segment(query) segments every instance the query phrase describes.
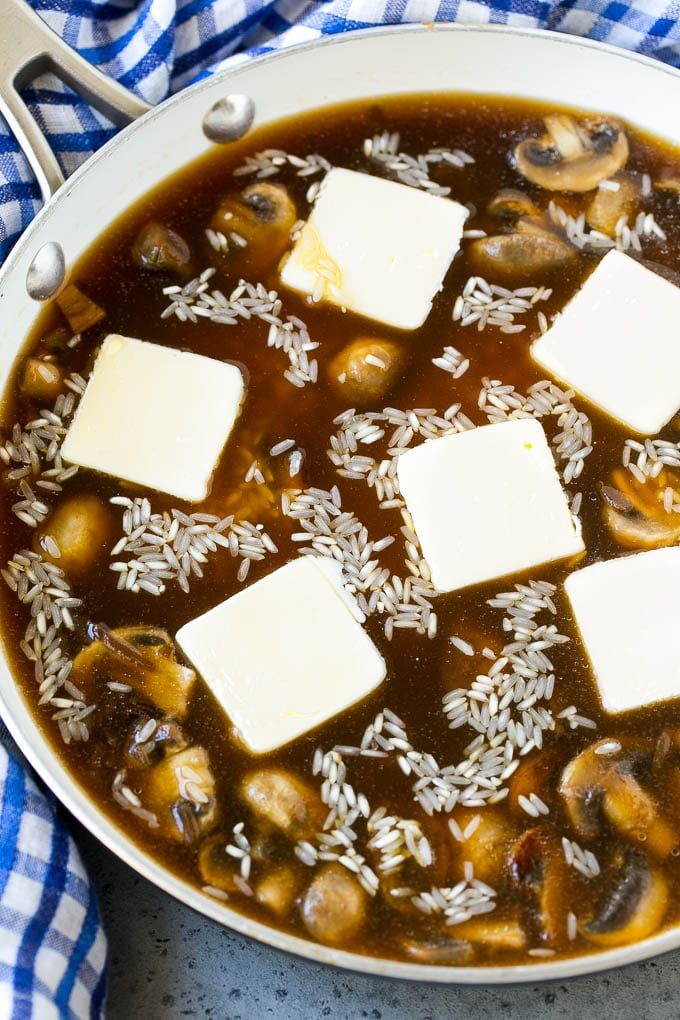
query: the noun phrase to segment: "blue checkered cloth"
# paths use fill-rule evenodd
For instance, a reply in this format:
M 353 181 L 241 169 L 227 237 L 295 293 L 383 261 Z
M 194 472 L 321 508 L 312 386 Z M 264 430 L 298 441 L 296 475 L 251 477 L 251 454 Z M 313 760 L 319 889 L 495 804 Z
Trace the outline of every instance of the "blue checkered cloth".
M 75 845 L 58 815 L 52 798 L 40 791 L 0 722 L 0 1020 L 81 1020 L 103 1017 L 106 985 L 106 941 L 99 917 L 95 896 Z
M 227 63 L 328 34 L 389 23 L 451 21 L 545 28 L 607 42 L 680 66 L 680 0 L 419 0 L 179 0 L 29 0 L 43 19 L 84 57 L 152 104 Z M 52 805 L 0 742 L 0 1020 L 7 1018 L 98 1017 L 103 1011 L 105 945 L 92 892 L 79 857 Z M 116 132 L 114 127 L 53 77 L 45 74 L 23 94 L 68 175 Z M 40 206 L 39 190 L 11 134 L 0 117 L 0 264 Z

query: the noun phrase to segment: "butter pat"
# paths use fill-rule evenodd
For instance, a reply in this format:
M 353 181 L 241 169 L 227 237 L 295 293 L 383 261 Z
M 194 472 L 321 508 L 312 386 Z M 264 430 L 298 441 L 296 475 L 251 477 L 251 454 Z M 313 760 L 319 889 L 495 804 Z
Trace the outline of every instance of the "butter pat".
M 285 744 L 326 721 L 371 693 L 387 674 L 384 660 L 354 615 L 341 582 L 339 565 L 332 572 L 309 557 L 300 557 L 180 628 L 175 638 L 238 731 L 240 738 L 253 753 L 265 753 Z
M 585 648 L 592 666 L 603 708 L 609 713 L 621 713 L 680 696 L 680 585 L 680 547 L 673 547 L 640 553 L 594 564 L 573 573 L 566 579 L 565 586 Z
M 584 548 L 580 532 L 570 512 L 542 426 L 535 419 L 520 419 L 494 424 L 433 440 L 400 454 L 397 469 L 400 491 L 411 514 L 425 559 L 430 567 L 434 586 L 444 593 L 583 552 Z
M 548 331 L 532 344 L 531 355 L 540 365 L 610 415 L 638 433 L 655 435 L 680 408 L 680 347 L 677 324 L 680 320 L 680 289 L 620 251 L 609 251 Z
M 205 498 L 214 468 L 239 412 L 244 392 L 243 376 L 236 367 L 201 355 L 179 351 L 132 338 L 111 334 L 103 343 L 84 393 L 62 446 L 63 460 L 194 502 Z
M 440 290 L 444 276 L 460 244 L 467 208 L 449 199 L 431 195 L 408 186 L 346 169 L 334 168 L 324 178 L 312 212 L 281 271 L 281 281 L 292 289 L 335 304 L 385 324 L 408 330 L 420 327 L 429 314 L 434 295 Z

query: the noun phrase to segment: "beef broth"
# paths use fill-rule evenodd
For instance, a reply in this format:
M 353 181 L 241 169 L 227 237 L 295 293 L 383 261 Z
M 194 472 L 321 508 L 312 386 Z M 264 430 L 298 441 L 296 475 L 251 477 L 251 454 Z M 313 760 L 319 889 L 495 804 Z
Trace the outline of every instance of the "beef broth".
M 529 345 L 595 268 L 605 249 L 575 243 L 550 200 L 575 222 L 594 195 L 546 191 L 522 178 L 511 155 L 522 139 L 543 134 L 546 109 L 534 103 L 462 96 L 417 96 L 365 102 L 299 117 L 220 148 L 158 188 L 111 228 L 71 272 L 71 282 L 106 315 L 74 329 L 58 303 L 48 303 L 17 364 L 3 404 L 4 436 L 12 443 L 12 424 L 32 422 L 54 403 L 24 380 L 27 358 L 58 366 L 62 379 L 87 378 L 103 338 L 117 333 L 235 363 L 248 380 L 245 405 L 218 463 L 209 495 L 198 507 L 82 468 L 57 490 L 37 487 L 33 466 L 24 474 L 32 493 L 18 491 L 22 462 L 8 453 L 0 514 L 3 562 L 28 548 L 50 559 L 50 524 L 63 501 L 96 496 L 99 516 L 83 570 L 70 583 L 74 629 L 60 629 L 64 661 L 74 662 L 86 647 L 101 647 L 101 664 L 70 673 L 92 711 L 70 729 L 68 706 L 79 698 L 62 686 L 40 706 L 35 664 L 25 656 L 29 610 L 3 585 L 0 608 L 14 673 L 49 743 L 94 801 L 140 847 L 184 879 L 269 926 L 365 954 L 424 963 L 489 965 L 595 952 L 679 923 L 680 903 L 677 748 L 680 744 L 680 701 L 672 700 L 615 717 L 604 712 L 562 584 L 575 563 L 562 561 L 463 590 L 412 603 L 415 626 L 385 626 L 389 613 L 372 611 L 364 626 L 387 663 L 387 680 L 369 697 L 294 742 L 263 756 L 250 755 L 200 677 L 183 712 L 161 709 L 150 688 L 130 681 L 163 645 L 157 629 L 168 634 L 312 546 L 298 540 L 300 520 L 281 512 L 308 490 L 339 491 L 343 511 L 356 515 L 372 541 L 396 537 L 370 557 L 402 581 L 418 574 L 417 559 L 405 552 L 401 509 L 332 463 L 330 437 L 351 428 L 350 407 L 390 435 L 401 426 L 399 412 L 418 408 L 419 443 L 429 414 L 446 423 L 464 413 L 476 427 L 505 406 L 498 387 L 480 408 L 483 379 L 509 384 L 521 397 L 546 376 L 529 356 Z M 397 153 L 466 152 L 474 161 L 434 160 L 424 164 L 431 179 L 470 209 L 465 231 L 511 235 L 524 215 L 511 202 L 533 203 L 535 228 L 569 246 L 568 260 L 535 270 L 502 270 L 496 279 L 477 270 L 469 232 L 421 329 L 404 333 L 286 290 L 278 281 L 278 264 L 292 232 L 270 240 L 241 243 L 218 210 L 260 179 L 284 187 L 301 221 L 310 211 L 309 186 L 323 177 L 325 162 L 300 175 L 311 153 L 333 165 L 398 179 L 397 160 L 368 157 L 363 140 L 398 132 Z M 452 691 L 473 689 L 513 638 L 512 603 L 488 605 L 510 590 L 522 609 L 569 640 L 545 647 L 551 665 L 539 670 L 541 688 L 509 702 L 525 726 L 512 760 L 520 764 L 491 791 L 466 798 L 462 771 L 449 787 L 446 768 L 475 760 L 474 740 L 488 724 L 450 726 Z M 171 576 L 161 594 L 121 589 L 111 564 L 135 557 L 117 546 L 124 514 L 139 497 L 149 499 L 149 513 L 210 514 L 207 530 L 230 516 L 248 521 L 272 541 L 244 572 L 248 557 L 223 545 L 208 551 L 187 592 Z M 680 156 L 667 146 L 627 128 L 630 153 L 622 177 L 635 182 L 634 205 L 663 229 L 641 233 L 639 259 L 677 281 L 680 204 L 669 178 L 680 178 Z M 181 313 L 194 299 L 183 288 L 210 267 L 204 290 L 230 295 L 242 279 L 277 292 L 284 308 L 272 314 L 304 323 L 317 348 L 318 381 L 291 385 L 285 352 L 266 345 L 271 325 L 256 312 L 230 325 Z M 587 551 L 578 566 L 626 554 L 602 519 L 630 432 L 578 396 L 567 401 L 590 419 L 594 440 L 581 476 L 563 485 L 580 520 Z M 368 388 L 360 405 L 348 401 L 336 366 L 348 344 L 367 337 L 394 356 L 397 367 L 377 399 Z M 493 284 L 507 289 L 494 297 L 516 298 L 516 314 L 483 327 L 452 316 L 457 298 Z M 574 820 L 570 783 L 589 800 L 610 799 L 588 832 Z M 183 755 L 178 795 L 149 778 L 150 771 Z M 44 519 L 34 529 L 11 508 L 32 498 L 45 503 Z M 435 809 L 419 791 L 432 789 L 432 773 L 455 795 Z M 595 745 L 612 767 L 596 781 L 588 752 Z M 377 463 L 388 457 L 386 438 L 357 450 Z M 488 207 L 503 189 L 521 191 L 499 214 Z M 200 394 L 189 393 L 177 410 L 178 430 Z M 535 707 L 551 713 L 542 726 L 521 714 Z M 550 440 L 560 429 L 556 414 L 541 418 Z M 300 457 L 270 452 L 290 437 Z M 454 372 L 433 364 L 449 346 Z M 673 444 L 680 440 L 677 419 L 662 432 Z M 592 787 L 567 771 L 577 759 Z M 160 224 L 161 234 L 139 239 L 148 224 Z M 166 658 L 190 666 L 173 645 Z M 278 156 L 247 163 L 272 148 Z M 240 170 L 271 167 L 271 176 Z M 333 796 L 345 799 L 333 818 Z

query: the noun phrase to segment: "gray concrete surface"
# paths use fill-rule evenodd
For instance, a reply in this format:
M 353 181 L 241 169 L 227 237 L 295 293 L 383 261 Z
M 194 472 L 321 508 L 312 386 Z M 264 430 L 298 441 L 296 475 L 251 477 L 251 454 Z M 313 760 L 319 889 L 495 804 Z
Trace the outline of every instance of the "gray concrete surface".
M 130 870 L 82 831 L 77 838 L 87 865 L 97 888 L 110 947 L 110 986 L 108 1020 L 178 1020 L 184 1016 L 220 1020 L 322 1020 L 463 1020 L 624 1020 L 680 1020 L 680 951 L 629 968 L 565 982 L 504 987 L 457 987 L 413 984 L 352 974 L 293 958 L 230 932 L 182 906 Z

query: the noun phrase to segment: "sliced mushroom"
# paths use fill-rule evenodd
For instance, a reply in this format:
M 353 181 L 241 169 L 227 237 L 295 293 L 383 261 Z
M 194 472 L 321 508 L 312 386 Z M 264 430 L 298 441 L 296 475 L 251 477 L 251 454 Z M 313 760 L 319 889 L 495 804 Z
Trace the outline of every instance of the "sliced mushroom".
M 290 840 L 280 831 L 271 829 L 266 824 L 263 831 L 253 826 L 250 836 L 250 851 L 252 860 L 266 868 L 277 868 L 290 858 L 294 848 Z
M 529 892 L 534 900 L 542 938 L 549 944 L 558 944 L 567 941 L 567 924 L 570 878 L 562 847 L 560 836 L 554 826 L 545 824 L 527 830 L 516 842 L 509 853 L 509 864 L 512 877 L 517 886 Z
M 31 356 L 26 359 L 23 366 L 19 386 L 22 392 L 34 400 L 49 403 L 54 402 L 63 388 L 64 373 L 59 364 L 48 358 Z
M 471 962 L 474 955 L 474 950 L 470 941 L 443 933 L 424 936 L 419 939 L 415 937 L 406 937 L 402 939 L 400 944 L 407 957 L 419 964 L 442 966 L 453 966 Z
M 653 746 L 642 745 L 631 738 L 620 737 L 615 743 L 609 738 L 598 741 L 584 750 L 567 765 L 562 774 L 559 790 L 572 825 L 579 835 L 592 839 L 599 833 L 603 816 L 623 837 L 636 842 L 643 841 L 654 856 L 665 859 L 680 843 L 680 835 L 674 826 L 662 816 L 658 804 L 644 789 L 633 773 L 642 763 L 651 761 Z
M 132 768 L 147 768 L 155 765 L 164 758 L 186 748 L 189 743 L 182 729 L 174 719 L 160 720 L 145 714 L 136 721 L 127 743 L 125 754 L 127 759 L 126 766 Z
M 616 855 L 606 875 L 610 882 L 610 888 L 598 906 L 592 918 L 579 926 L 579 931 L 589 942 L 602 947 L 611 947 L 639 941 L 655 932 L 662 922 L 668 906 L 669 892 L 667 881 L 659 869 L 649 865 L 643 853 L 630 847 Z
M 235 479 L 241 479 L 225 493 L 216 511 L 222 516 L 233 514 L 242 519 L 263 521 L 267 517 L 280 518 L 281 494 L 292 487 L 303 488 L 310 484 L 306 460 L 303 455 L 302 465 L 296 465 L 297 473 L 291 477 L 291 457 L 302 448 L 295 446 L 283 454 L 271 456 L 270 451 L 282 437 L 280 433 L 271 432 L 264 428 L 252 429 L 244 426 L 238 446 L 232 450 L 232 461 Z
M 586 209 L 586 221 L 589 227 L 614 238 L 617 224 L 622 217 L 627 217 L 631 223 L 635 215 L 640 195 L 637 176 L 619 174 L 615 179 L 602 181 Z
M 196 745 L 167 757 L 151 769 L 135 773 L 143 806 L 155 814 L 159 823 L 158 831 L 163 836 L 187 843 L 193 843 L 214 824 L 216 817 L 215 782 L 210 768 L 208 753 L 203 747 Z
M 309 839 L 322 827 L 325 813 L 315 789 L 285 770 L 274 768 L 262 768 L 248 774 L 241 781 L 239 792 L 242 799 L 261 823 L 265 823 L 269 828 L 282 833 L 291 840 Z
M 606 121 L 593 118 L 585 118 L 580 123 L 567 114 L 555 114 L 545 117 L 546 133 L 538 138 L 528 138 L 515 148 L 515 163 L 520 173 L 531 182 L 551 191 L 584 192 L 592 190 L 602 181 L 613 176 L 626 164 L 629 152 L 627 138 L 622 126 L 615 120 Z
M 205 884 L 229 894 L 235 894 L 242 893 L 243 888 L 238 882 L 239 866 L 237 861 L 225 850 L 230 840 L 223 832 L 218 832 L 201 841 L 198 853 L 198 866 L 201 877 Z
M 469 244 L 468 253 L 472 264 L 478 272 L 493 279 L 501 278 L 513 280 L 562 267 L 574 261 L 578 255 L 573 246 L 547 230 L 540 229 L 536 232 L 517 231 L 508 234 L 494 235 L 476 239 Z
M 479 944 L 487 949 L 495 951 L 507 951 L 524 949 L 527 945 L 527 934 L 522 924 L 517 920 L 498 920 L 487 915 L 481 919 L 476 918 L 455 926 L 456 937 L 475 944 Z
M 650 478 L 641 483 L 627 470 L 620 468 L 611 473 L 611 485 L 601 486 L 603 501 L 603 517 L 612 536 L 618 544 L 626 548 L 641 549 L 651 549 L 676 545 L 680 539 L 680 514 L 666 509 L 665 503 L 666 493 L 670 490 L 673 504 L 680 504 L 680 489 L 676 476 L 666 467 L 654 478 Z
M 669 517 L 667 521 L 656 521 L 637 513 L 621 512 L 607 503 L 604 510 L 605 521 L 612 535 L 618 544 L 626 548 L 642 550 L 648 550 L 676 545 L 680 539 L 680 522 L 675 518 Z
M 189 263 L 191 256 L 189 246 L 179 234 L 167 226 L 156 222 L 152 222 L 143 227 L 137 236 L 132 247 L 132 255 L 135 262 L 143 268 L 158 271 L 176 271 L 181 269 Z
M 491 215 L 510 222 L 516 222 L 520 217 L 541 218 L 543 213 L 527 194 L 514 188 L 502 188 L 487 205 L 487 212 Z
M 84 691 L 88 691 L 94 696 L 98 687 L 112 681 L 130 686 L 165 714 L 181 719 L 186 715 L 189 699 L 196 677 L 194 671 L 176 662 L 174 645 L 167 632 L 159 628 L 142 625 L 112 629 L 103 624 L 93 624 L 90 628 L 95 640 L 78 654 L 73 664 L 72 679 Z
M 301 908 L 302 916 L 306 929 L 312 937 L 325 944 L 334 945 L 345 944 L 359 932 L 365 920 L 368 896 L 354 876 L 339 864 L 331 863 L 322 868 L 316 873 L 305 894 Z
M 94 565 L 105 556 L 113 540 L 115 523 L 109 504 L 94 494 L 83 493 L 61 500 L 35 532 L 34 546 L 44 558 L 59 565 L 71 580 L 77 581 L 88 574 Z
M 514 821 L 506 813 L 495 807 L 484 807 L 477 811 L 473 809 L 456 809 L 454 815 L 461 831 L 470 833 L 461 845 L 464 859 L 473 863 L 475 877 L 491 885 L 497 884 L 501 879 L 505 870 L 508 851 L 513 842 L 517 838 L 518 828 Z
M 238 195 L 229 197 L 222 202 L 211 219 L 209 226 L 211 242 L 216 249 L 224 253 L 243 251 L 250 261 L 263 267 L 274 264 L 289 245 L 292 229 L 297 220 L 296 205 L 284 186 L 267 181 L 260 181 L 247 187 Z
M 526 821 L 527 815 L 519 798 L 524 798 L 530 802 L 533 793 L 550 807 L 554 796 L 555 780 L 560 764 L 559 756 L 555 750 L 536 751 L 522 759 L 519 766 L 511 777 L 508 788 L 509 792 L 508 801 L 511 810 L 516 817 Z
M 385 397 L 395 384 L 406 361 L 406 355 L 403 346 L 393 342 L 366 337 L 362 337 L 353 341 L 339 351 L 329 364 L 328 375 L 335 388 L 341 393 L 348 402 L 360 406 Z
M 271 871 L 260 880 L 255 887 L 254 892 L 257 902 L 282 919 L 289 916 L 291 908 L 300 891 L 302 884 L 302 878 L 299 872 L 290 866 L 282 865 Z

